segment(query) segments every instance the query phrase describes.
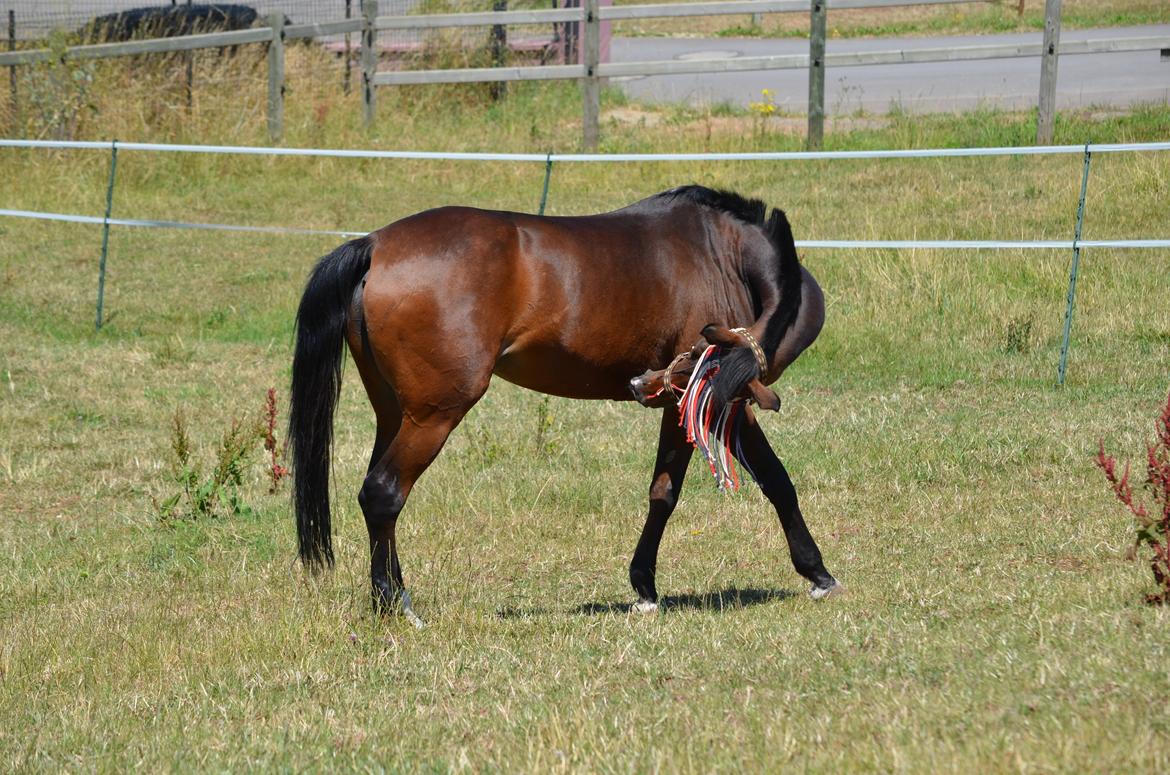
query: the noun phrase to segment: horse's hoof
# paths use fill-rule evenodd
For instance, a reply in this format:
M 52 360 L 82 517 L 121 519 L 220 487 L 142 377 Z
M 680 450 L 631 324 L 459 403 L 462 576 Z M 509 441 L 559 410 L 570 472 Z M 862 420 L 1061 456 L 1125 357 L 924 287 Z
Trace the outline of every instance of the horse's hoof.
M 657 612 L 659 609 L 657 602 L 650 600 L 639 600 L 632 605 L 630 609 L 632 613 L 649 614 Z
M 399 614 L 409 622 L 414 627 L 420 629 L 424 627 L 424 621 L 413 611 L 410 594 L 406 589 L 396 592 L 386 592 L 380 590 L 374 593 L 374 609 L 376 614 L 382 617 L 391 617 Z
M 412 610 L 411 599 L 408 591 L 403 590 L 401 598 L 402 606 L 402 612 L 407 621 L 417 629 L 422 629 L 425 625 L 424 621 Z
M 809 596 L 814 600 L 820 600 L 832 597 L 839 597 L 845 593 L 845 588 L 839 583 L 835 581 L 828 587 L 820 587 L 813 585 L 809 592 Z

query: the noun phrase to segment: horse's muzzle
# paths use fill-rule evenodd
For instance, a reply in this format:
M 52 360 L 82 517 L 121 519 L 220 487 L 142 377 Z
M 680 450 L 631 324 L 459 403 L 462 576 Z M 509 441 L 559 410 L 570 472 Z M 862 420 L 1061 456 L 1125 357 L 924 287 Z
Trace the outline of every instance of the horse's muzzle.
M 648 406 L 648 395 L 646 390 L 648 383 L 645 375 L 630 380 L 628 387 L 634 399 L 644 406 Z
M 673 399 L 664 392 L 663 387 L 664 370 L 657 371 L 648 371 L 641 375 L 630 380 L 628 386 L 633 398 L 645 407 L 656 408 L 665 407 L 678 399 Z

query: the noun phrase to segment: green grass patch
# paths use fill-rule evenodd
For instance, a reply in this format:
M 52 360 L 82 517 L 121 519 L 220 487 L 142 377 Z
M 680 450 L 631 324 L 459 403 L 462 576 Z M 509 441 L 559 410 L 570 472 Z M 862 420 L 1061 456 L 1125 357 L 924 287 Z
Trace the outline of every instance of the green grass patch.
M 633 405 L 545 399 L 498 381 L 458 429 L 413 493 L 398 529 L 406 575 L 426 630 L 369 611 L 367 538 L 356 498 L 373 436 L 373 418 L 353 369 L 348 370 L 337 419 L 334 489 L 337 570 L 314 579 L 299 570 L 287 490 L 272 494 L 260 449 L 240 471 L 241 512 L 162 520 L 157 505 L 175 491 L 172 417 L 180 410 L 205 472 L 233 417 L 256 416 L 270 387 L 288 384 L 293 312 L 308 269 L 336 238 L 113 228 L 104 327 L 93 331 L 100 227 L 9 219 L 0 227 L 0 764 L 9 771 L 60 769 L 506 771 L 1165 771 L 1170 724 L 1155 699 L 1169 691 L 1167 611 L 1142 604 L 1150 573 L 1124 556 L 1134 532 L 1092 462 L 1099 438 L 1128 458 L 1137 453 L 1166 394 L 1170 344 L 1166 251 L 1085 250 L 1067 386 L 1054 387 L 1069 258 L 1064 251 L 808 251 L 803 259 L 825 288 L 829 322 L 818 341 L 777 385 L 785 406 L 762 422 L 796 482 L 811 529 L 849 596 L 817 604 L 805 597 L 774 515 L 756 488 L 723 498 L 696 462 L 661 550 L 658 585 L 668 604 L 660 616 L 630 616 L 626 570 L 643 518 L 658 416 Z M 1073 231 L 1082 159 L 1063 157 L 754 163 L 556 165 L 548 197 L 551 214 L 596 212 L 690 181 L 734 188 L 786 208 L 799 238 L 1069 239 Z M 365 230 L 427 207 L 456 203 L 535 211 L 544 164 L 265 159 L 125 152 L 120 158 L 115 216 Z M 422 90 L 385 93 L 376 127 L 363 134 L 356 99 L 304 88 L 288 102 L 288 144 L 486 150 L 575 150 L 579 128 L 574 90 L 526 84 L 501 103 Z M 221 102 L 207 84 L 188 119 L 159 107 L 155 125 L 132 131 L 148 104 L 140 94 L 102 94 L 78 136 L 247 142 L 263 137 L 262 89 Z M 1164 155 L 1122 154 L 1094 158 L 1084 237 L 1164 237 L 1170 170 Z M 103 210 L 108 159 L 102 153 L 3 151 L 0 207 L 91 213 Z M 607 149 L 798 149 L 802 142 L 740 113 L 673 110 L 653 128 L 607 123 Z M 826 137 L 832 149 L 1027 144 L 1035 130 L 1028 117 L 985 112 L 955 117 L 892 116 L 885 125 Z M 1161 106 L 1124 115 L 1064 114 L 1057 142 L 1164 140 L 1170 114 Z

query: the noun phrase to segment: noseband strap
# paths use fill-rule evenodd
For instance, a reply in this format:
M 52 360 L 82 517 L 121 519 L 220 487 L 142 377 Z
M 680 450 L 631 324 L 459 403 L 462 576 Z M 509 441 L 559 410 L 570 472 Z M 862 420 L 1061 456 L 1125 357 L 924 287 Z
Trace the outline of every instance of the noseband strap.
M 767 359 L 761 347 L 753 335 L 745 328 L 732 328 L 732 332 L 740 335 L 746 339 L 752 351 L 756 358 L 761 378 L 766 376 L 768 369 Z

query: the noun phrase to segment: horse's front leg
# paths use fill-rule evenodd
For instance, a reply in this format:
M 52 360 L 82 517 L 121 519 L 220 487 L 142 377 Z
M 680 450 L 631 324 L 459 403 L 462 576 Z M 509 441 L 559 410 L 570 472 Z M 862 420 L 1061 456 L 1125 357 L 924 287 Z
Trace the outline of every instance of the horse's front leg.
M 805 523 L 799 505 L 796 490 L 785 468 L 770 446 L 751 408 L 747 406 L 740 432 L 740 441 L 736 456 L 743 465 L 748 468 L 766 496 L 775 508 L 788 542 L 791 558 L 796 571 L 813 583 L 809 595 L 817 600 L 843 589 L 824 566 L 821 554 Z
M 684 431 L 679 426 L 679 415 L 676 406 L 667 406 L 662 416 L 655 469 L 649 492 L 649 513 L 631 562 L 629 573 L 631 583 L 639 598 L 633 609 L 640 612 L 651 612 L 657 609 L 657 593 L 655 583 L 656 563 L 660 542 L 668 520 L 677 503 L 693 448 L 686 440 Z

